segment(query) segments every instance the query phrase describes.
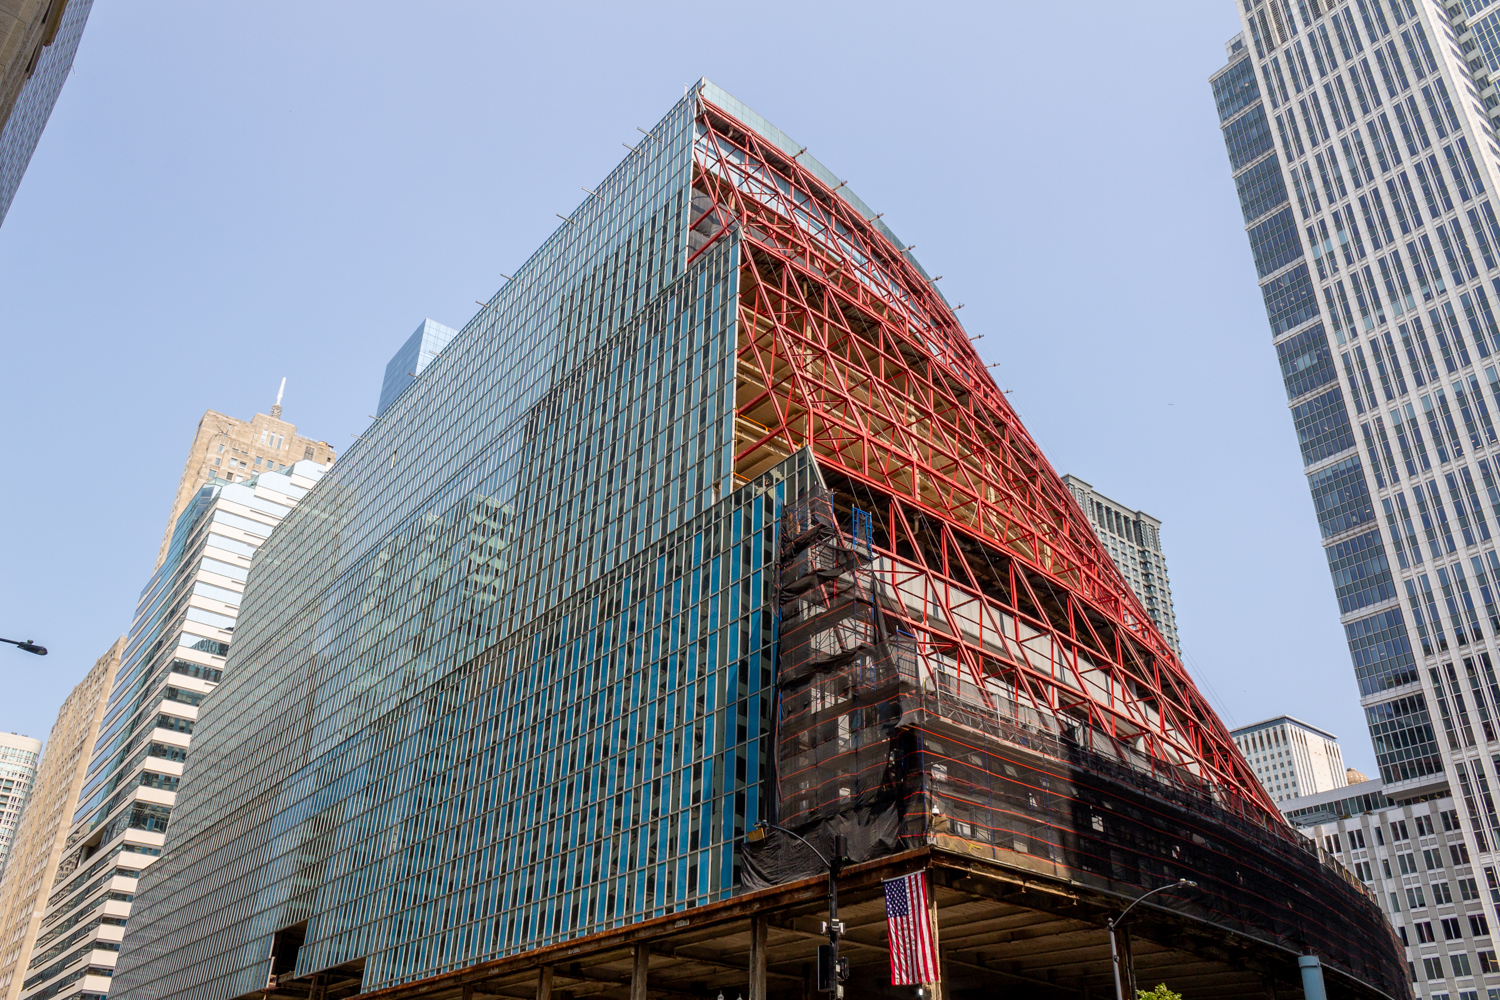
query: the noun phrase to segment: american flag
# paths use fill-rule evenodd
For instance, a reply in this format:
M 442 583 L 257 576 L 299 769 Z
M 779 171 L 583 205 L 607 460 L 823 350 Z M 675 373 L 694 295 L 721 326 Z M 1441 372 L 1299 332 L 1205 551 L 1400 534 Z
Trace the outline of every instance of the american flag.
M 884 882 L 888 927 L 892 985 L 912 985 L 940 982 L 940 974 L 935 934 L 924 872 L 920 871 Z

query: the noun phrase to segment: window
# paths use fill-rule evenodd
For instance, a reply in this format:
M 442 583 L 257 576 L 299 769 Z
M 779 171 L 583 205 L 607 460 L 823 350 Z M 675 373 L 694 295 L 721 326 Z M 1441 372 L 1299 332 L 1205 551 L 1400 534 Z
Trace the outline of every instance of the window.
M 1443 979 L 1444 977 L 1441 959 L 1435 958 L 1423 958 L 1425 977 L 1430 981 L 1438 981 Z
M 1265 277 L 1303 256 L 1303 249 L 1291 207 L 1287 208 L 1249 230 L 1249 235 L 1253 258 L 1256 265 L 1258 277 Z
M 1352 849 L 1366 849 L 1366 844 L 1364 831 L 1360 829 L 1353 829 L 1346 832 Z
M 1307 265 L 1305 263 L 1262 285 L 1263 298 L 1274 336 L 1289 331 L 1318 316 L 1318 308 L 1315 289 L 1311 282 Z M 1276 162 L 1274 156 L 1267 162 Z
M 1460 888 L 1461 896 L 1464 901 L 1480 901 L 1480 896 L 1475 878 L 1462 878 L 1458 880 Z
M 1478 937 L 1488 936 L 1489 932 L 1487 924 L 1487 917 L 1482 914 L 1471 914 L 1468 918 L 1470 926 L 1471 936 Z
M 1391 824 L 1392 836 L 1393 842 L 1405 841 L 1410 839 L 1405 820 L 1400 820 Z
M 1414 927 L 1419 943 L 1431 943 L 1435 941 L 1434 933 L 1430 922 L 1425 921 L 1414 924 Z
M 1223 138 L 1229 153 L 1232 170 L 1236 171 L 1247 165 L 1272 148 L 1272 133 L 1268 119 L 1262 106 L 1257 106 L 1248 113 L 1236 119 L 1224 129 Z
M 1434 882 L 1429 885 L 1431 887 L 1435 905 L 1451 904 L 1453 901 L 1450 889 L 1447 882 Z
M 1461 952 L 1452 954 L 1449 957 L 1453 972 L 1453 977 L 1472 976 L 1472 968 L 1467 954 Z
M 1414 854 L 1402 853 L 1397 856 L 1398 864 L 1401 874 L 1405 875 L 1418 873 L 1418 869 Z
M 1257 79 L 1251 61 L 1247 58 L 1242 60 L 1213 81 L 1212 87 L 1217 108 L 1222 121 L 1228 119 L 1260 96 Z
M 1395 597 L 1396 592 L 1385 553 L 1379 528 L 1331 546 L 1326 550 L 1330 570 L 1342 613 L 1346 614 L 1359 608 Z M 1348 427 L 1346 415 L 1343 426 Z
M 1430 815 L 1421 815 L 1414 817 L 1413 821 L 1417 829 L 1419 836 L 1430 836 L 1435 834 L 1433 821 Z
M 1406 888 L 1406 893 L 1408 904 L 1412 909 L 1425 908 L 1426 904 L 1422 887 L 1418 886 Z
M 1497 956 L 1495 951 L 1489 950 L 1480 950 L 1478 954 L 1481 972 L 1486 974 L 1500 972 L 1500 961 L 1497 961 Z
M 1243 217 L 1246 223 L 1252 222 L 1288 201 L 1289 197 L 1283 178 L 1278 157 L 1273 153 L 1236 177 L 1236 187 L 1242 206 Z
M 1424 863 L 1428 871 L 1437 870 L 1443 868 L 1440 849 L 1425 849 L 1423 852 Z
M 1407 928 L 1403 925 L 1396 928 L 1398 934 L 1403 944 L 1404 945 L 1409 947 L 1410 943 L 1407 932 Z
M 1354 455 L 1310 476 L 1309 483 L 1322 536 L 1326 538 L 1342 533 L 1375 519 L 1375 512 L 1367 488 L 1360 458 Z
M 1449 844 L 1450 857 L 1452 862 L 1455 866 L 1462 865 L 1466 865 L 1471 862 L 1466 844 Z
M 1451 810 L 1440 813 L 1444 831 L 1452 832 L 1460 830 L 1458 814 L 1456 810 Z
M 1393 878 L 1393 876 L 1388 859 L 1381 858 L 1381 864 L 1384 876 L 1387 880 Z
M 304 454 L 304 459 L 309 460 L 313 458 L 313 446 L 306 446 Z
M 1459 920 L 1455 917 L 1452 918 L 1444 918 L 1441 922 L 1445 940 L 1454 940 L 1463 938 Z

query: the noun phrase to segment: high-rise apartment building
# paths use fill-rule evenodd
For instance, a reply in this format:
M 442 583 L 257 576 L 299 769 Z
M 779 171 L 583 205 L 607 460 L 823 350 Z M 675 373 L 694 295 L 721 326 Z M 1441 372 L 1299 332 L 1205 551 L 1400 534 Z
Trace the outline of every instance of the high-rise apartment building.
M 376 416 L 381 415 L 411 384 L 436 357 L 458 332 L 429 318 L 425 320 L 394 354 L 386 366 Z
M 1341 750 L 1335 736 L 1288 716 L 1282 716 L 1231 731 L 1231 735 L 1271 797 L 1280 805 L 1291 799 L 1347 786 L 1348 771 L 1343 762 Z
M 32 792 L 42 748 L 41 741 L 20 734 L 0 733 L 0 876 L 2 876 L 12 847 L 23 810 Z
M 1386 795 L 1378 778 L 1367 782 L 1282 802 L 1288 820 L 1373 889 L 1405 949 L 1413 993 L 1423 1000 L 1486 1000 L 1500 994 L 1500 966 L 1486 902 L 1497 891 L 1485 883 L 1473 861 L 1457 803 L 1453 797 L 1398 802 Z
M 1267 943 L 1294 932 L 1356 996 L 1397 995 L 1405 980 L 1397 946 L 1363 887 L 1291 831 L 1000 391 L 945 301 L 887 225 L 798 144 L 721 89 L 700 81 L 371 427 L 275 532 L 259 555 L 221 685 L 206 704 L 163 856 L 144 872 L 114 983 L 116 998 L 344 997 L 380 989 L 397 998 L 590 992 L 801 999 L 817 952 L 818 861 L 795 840 L 755 825 L 768 820 L 860 862 L 841 885 L 852 996 L 891 995 L 880 879 L 920 872 L 935 885 L 934 922 L 952 937 L 942 980 L 960 996 L 1036 982 L 1065 963 L 1081 989 L 1111 990 L 1108 941 L 1097 921 L 1121 896 L 1191 874 L 1200 889 L 1132 927 L 1137 969 L 1152 982 L 1189 963 L 1204 994 L 1264 993 L 1262 972 L 1295 983 L 1295 961 Z M 988 920 L 1043 923 L 1025 942 L 967 931 Z
M 1180 656 L 1181 650 L 1167 567 L 1161 541 L 1161 521 L 1141 510 L 1134 510 L 1096 491 L 1090 484 L 1070 474 L 1061 477 L 1085 513 L 1094 531 L 1160 631 Z
M 308 459 L 230 483 L 219 479 L 202 486 L 178 518 L 166 556 L 142 594 L 75 807 L 55 883 L 51 887 L 22 983 L 23 1000 L 96 999 L 108 994 L 121 932 L 128 919 L 138 877 L 158 857 L 179 788 L 201 702 L 219 684 L 253 558 L 272 530 L 322 475 L 324 467 Z
M 1500 373 L 1500 217 L 1500 146 L 1492 119 L 1499 62 L 1490 40 L 1500 12 L 1486 0 L 1422 3 L 1415 0 L 1243 0 L 1235 3 L 1244 31 L 1227 45 L 1228 63 L 1210 80 L 1256 270 L 1386 796 L 1402 805 L 1450 793 L 1461 806 L 1464 838 L 1485 885 L 1500 882 L 1500 820 L 1494 805 L 1500 749 L 1500 685 L 1495 669 L 1500 629 Z M 1485 917 L 1494 924 L 1494 903 L 1485 896 Z
M 48 737 L 30 799 L 17 832 L 14 849 L 0 882 L 0 1000 L 18 1000 L 57 869 L 62 859 L 75 806 L 126 643 L 122 636 L 95 664 L 64 701 Z M 101 942 L 103 951 L 118 946 L 126 903 L 106 902 L 96 927 L 72 928 L 82 942 L 85 938 Z
M 256 414 L 247 422 L 210 410 L 205 412 L 196 430 L 159 550 L 156 565 L 161 566 L 180 516 L 206 483 L 216 479 L 231 483 L 244 481 L 264 471 L 284 472 L 296 462 L 306 460 L 325 467 L 334 461 L 335 451 L 327 442 L 298 436 L 295 424 L 282 420 L 281 393 L 269 414 Z
M 4 219 L 70 70 L 92 5 L 92 0 L 0 0 L 0 225 Z

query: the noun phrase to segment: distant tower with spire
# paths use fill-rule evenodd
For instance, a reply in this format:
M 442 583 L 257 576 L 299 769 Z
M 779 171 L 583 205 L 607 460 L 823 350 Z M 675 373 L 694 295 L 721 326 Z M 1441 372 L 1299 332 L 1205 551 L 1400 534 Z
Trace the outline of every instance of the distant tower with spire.
M 165 558 L 177 519 L 203 486 L 214 481 L 241 482 L 263 472 L 286 472 L 299 461 L 311 461 L 326 467 L 334 461 L 335 453 L 329 442 L 298 436 L 296 426 L 282 419 L 282 404 L 286 383 L 284 376 L 269 414 L 257 413 L 251 420 L 241 420 L 209 409 L 200 421 L 179 484 L 158 555 L 157 567 Z

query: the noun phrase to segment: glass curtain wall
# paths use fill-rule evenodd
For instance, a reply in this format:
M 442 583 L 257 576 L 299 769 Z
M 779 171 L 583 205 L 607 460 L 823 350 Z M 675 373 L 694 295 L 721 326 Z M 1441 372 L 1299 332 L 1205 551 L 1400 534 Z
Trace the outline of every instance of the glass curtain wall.
M 418 386 L 398 399 L 268 545 L 224 683 L 195 745 L 194 783 L 180 805 L 169 850 L 143 884 L 140 922 L 126 941 L 118 987 L 124 993 L 232 996 L 264 988 L 270 968 L 294 974 L 353 963 L 371 990 L 725 896 L 737 879 L 732 843 L 755 818 L 772 722 L 774 508 L 817 476 L 801 456 L 731 493 L 737 241 L 726 240 L 685 267 L 695 94 L 683 100 L 432 363 Z

